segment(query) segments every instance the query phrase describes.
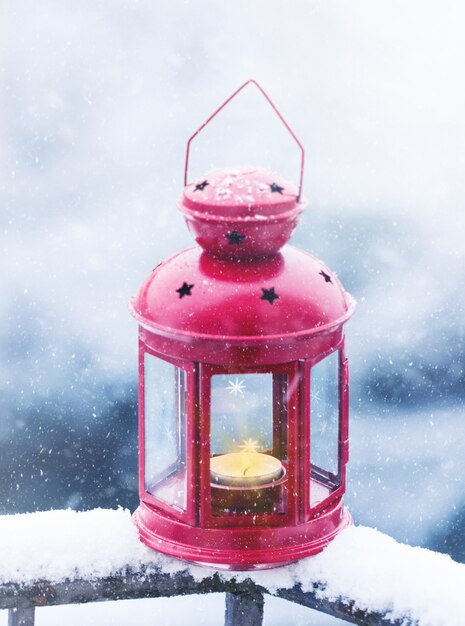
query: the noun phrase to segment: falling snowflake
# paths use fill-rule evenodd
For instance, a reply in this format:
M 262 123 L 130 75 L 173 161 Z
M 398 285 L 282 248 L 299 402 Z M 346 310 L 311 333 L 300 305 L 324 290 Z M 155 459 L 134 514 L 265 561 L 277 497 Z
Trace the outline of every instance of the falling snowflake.
M 230 394 L 234 394 L 235 396 L 239 395 L 237 394 L 244 395 L 245 386 L 244 381 L 244 379 L 240 380 L 236 377 L 235 381 L 231 380 L 227 381 L 229 386 L 227 388 Z
M 318 402 L 321 400 L 320 395 L 320 391 L 314 391 L 316 392 L 312 392 L 311 397 L 311 401 L 314 402 Z

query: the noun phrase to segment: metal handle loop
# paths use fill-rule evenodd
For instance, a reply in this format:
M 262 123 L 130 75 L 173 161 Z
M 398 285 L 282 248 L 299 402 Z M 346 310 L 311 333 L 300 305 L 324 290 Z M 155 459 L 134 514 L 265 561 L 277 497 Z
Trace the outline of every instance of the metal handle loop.
M 189 139 L 187 143 L 184 176 L 184 185 L 187 185 L 189 158 L 191 142 L 216 115 L 237 95 L 246 87 L 250 84 L 255 85 L 268 102 L 288 131 L 300 149 L 301 155 L 300 177 L 299 184 L 299 190 L 297 198 L 298 202 L 301 196 L 303 180 L 304 162 L 304 148 L 280 112 L 260 85 L 254 79 L 250 79 L 241 86 L 218 108 L 210 116 L 192 135 Z

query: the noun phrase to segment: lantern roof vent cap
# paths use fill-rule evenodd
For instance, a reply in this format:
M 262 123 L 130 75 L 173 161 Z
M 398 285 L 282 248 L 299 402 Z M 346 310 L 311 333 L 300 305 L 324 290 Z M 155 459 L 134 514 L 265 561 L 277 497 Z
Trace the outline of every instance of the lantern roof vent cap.
M 263 222 L 270 218 L 274 220 L 285 218 L 290 211 L 300 213 L 305 203 L 298 200 L 298 187 L 285 179 L 277 173 L 260 168 L 239 166 L 214 169 L 185 187 L 183 196 L 178 206 L 183 213 L 188 214 L 196 213 L 200 217 L 206 220 L 219 221 L 252 221 Z
M 276 253 L 289 239 L 297 223 L 298 217 L 306 203 L 300 198 L 298 186 L 276 173 L 262 168 L 241 166 L 220 168 L 212 170 L 185 187 L 183 195 L 178 203 L 178 207 L 184 215 L 189 228 L 198 243 L 206 250 L 219 256 L 238 258 L 265 256 Z

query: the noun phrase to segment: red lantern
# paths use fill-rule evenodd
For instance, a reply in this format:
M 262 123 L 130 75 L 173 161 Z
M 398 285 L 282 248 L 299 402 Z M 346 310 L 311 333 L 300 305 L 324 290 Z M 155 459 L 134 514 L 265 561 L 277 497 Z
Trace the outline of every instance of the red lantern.
M 131 312 L 139 322 L 140 361 L 139 365 L 140 505 L 133 517 L 143 542 L 152 548 L 186 560 L 234 569 L 249 569 L 279 565 L 321 551 L 352 518 L 342 504 L 348 455 L 348 366 L 344 351 L 344 324 L 354 311 L 354 302 L 344 290 L 335 274 L 316 258 L 287 244 L 304 204 L 301 198 L 303 148 L 256 81 L 248 81 L 212 115 L 216 114 L 244 87 L 253 82 L 272 106 L 300 148 L 302 156 L 299 187 L 272 172 L 252 168 L 228 168 L 213 171 L 187 184 L 188 150 L 195 133 L 188 142 L 185 188 L 178 206 L 199 246 L 180 252 L 155 268 L 131 302 Z

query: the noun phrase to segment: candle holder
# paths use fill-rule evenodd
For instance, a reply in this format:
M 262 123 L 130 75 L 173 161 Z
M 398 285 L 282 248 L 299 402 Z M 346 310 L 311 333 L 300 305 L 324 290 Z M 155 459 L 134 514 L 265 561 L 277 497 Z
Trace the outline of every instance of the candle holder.
M 190 138 L 187 145 L 184 191 L 178 205 L 198 246 L 180 252 L 155 268 L 130 303 L 131 312 L 139 323 L 139 469 L 140 505 L 133 516 L 142 541 L 152 548 L 186 560 L 232 569 L 249 569 L 271 567 L 319 552 L 352 520 L 342 502 L 348 453 L 348 364 L 344 350 L 344 325 L 354 311 L 354 301 L 344 290 L 336 275 L 316 258 L 287 244 L 305 204 L 301 196 L 304 155 L 303 147 L 261 87 L 253 80 L 242 85 Z M 191 140 L 230 100 L 249 84 L 259 89 L 296 142 L 301 155 L 299 184 L 295 185 L 275 173 L 254 166 L 216 169 L 192 181 L 187 178 Z

